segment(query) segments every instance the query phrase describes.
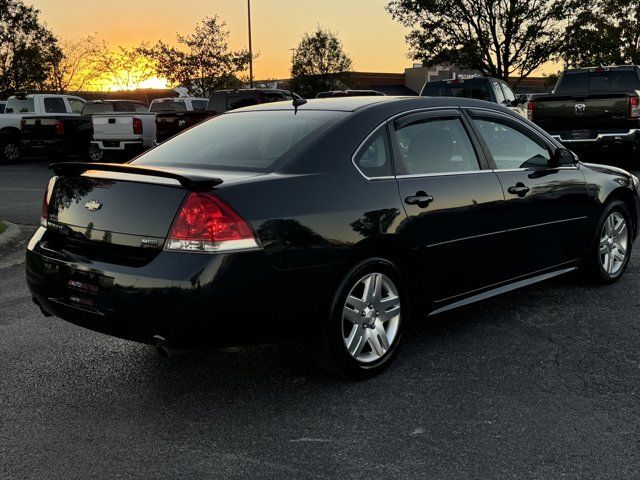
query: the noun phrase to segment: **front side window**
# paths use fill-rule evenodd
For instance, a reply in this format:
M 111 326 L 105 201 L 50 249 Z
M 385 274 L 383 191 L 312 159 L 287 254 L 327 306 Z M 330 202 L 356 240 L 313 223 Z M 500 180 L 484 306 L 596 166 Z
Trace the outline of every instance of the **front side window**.
M 510 87 L 510 86 L 505 83 L 501 83 L 500 85 L 501 85 L 504 95 L 505 100 L 510 103 L 514 102 L 516 99 L 516 97 L 513 91 Z
M 46 113 L 67 113 L 66 106 L 63 99 L 58 97 L 44 98 L 44 107 Z
M 82 112 L 85 102 L 79 99 L 75 98 L 68 98 L 68 101 L 70 105 L 72 113 L 76 113 L 78 114 Z
M 459 118 L 432 118 L 426 117 L 404 125 L 396 125 L 397 146 L 401 156 L 396 166 L 400 174 L 416 175 L 462 172 L 479 170 L 479 164 L 471 142 L 466 131 Z
M 355 162 L 361 172 L 366 176 L 370 178 L 392 176 L 392 170 L 391 159 L 388 136 L 386 126 L 377 130 L 359 151 L 355 158 Z
M 487 146 L 493 158 L 497 169 L 544 168 L 548 166 L 550 158 L 550 152 L 541 140 L 535 139 L 534 133 L 526 134 L 520 129 L 513 126 L 507 121 L 491 118 L 474 118 L 474 122 L 480 134 Z

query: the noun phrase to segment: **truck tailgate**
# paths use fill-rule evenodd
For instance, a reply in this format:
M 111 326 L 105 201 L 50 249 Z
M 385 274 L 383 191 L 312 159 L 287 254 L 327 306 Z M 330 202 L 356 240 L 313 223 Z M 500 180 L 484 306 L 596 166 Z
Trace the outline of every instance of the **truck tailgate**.
M 118 139 L 134 137 L 133 124 L 134 115 L 92 115 L 93 124 L 94 138 L 97 139 Z
M 630 130 L 633 122 L 629 120 L 629 100 L 630 94 L 626 92 L 614 93 L 609 92 L 600 94 L 593 93 L 586 95 L 557 95 L 538 97 L 534 98 L 535 106 L 534 121 L 544 129 L 551 133 L 566 132 L 573 136 L 594 137 L 599 132 L 618 132 Z

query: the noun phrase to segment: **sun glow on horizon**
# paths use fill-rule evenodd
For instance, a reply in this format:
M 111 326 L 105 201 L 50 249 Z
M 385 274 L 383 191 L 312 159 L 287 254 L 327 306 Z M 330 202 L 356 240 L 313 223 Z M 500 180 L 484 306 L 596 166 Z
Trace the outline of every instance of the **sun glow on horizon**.
M 105 91 L 124 91 L 128 90 L 130 91 L 138 89 L 167 89 L 171 87 L 166 79 L 154 77 L 138 82 L 132 82 L 126 87 L 120 82 L 114 82 L 110 84 L 104 86 Z

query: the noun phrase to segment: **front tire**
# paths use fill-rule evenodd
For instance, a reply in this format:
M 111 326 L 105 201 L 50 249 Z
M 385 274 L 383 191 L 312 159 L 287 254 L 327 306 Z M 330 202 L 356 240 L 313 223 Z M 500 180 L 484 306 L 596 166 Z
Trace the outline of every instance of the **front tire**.
M 409 304 L 401 277 L 396 267 L 389 261 L 379 258 L 372 258 L 358 264 L 344 278 L 337 290 L 332 303 L 329 322 L 324 328 L 314 347 L 317 364 L 326 371 L 343 378 L 362 379 L 374 376 L 386 369 L 397 354 L 409 319 Z
M 633 241 L 632 233 L 633 227 L 628 207 L 623 201 L 615 200 L 606 206 L 598 224 L 595 237 L 592 242 L 592 247 L 584 260 L 583 269 L 596 284 L 611 284 L 620 279 L 628 266 L 631 254 Z

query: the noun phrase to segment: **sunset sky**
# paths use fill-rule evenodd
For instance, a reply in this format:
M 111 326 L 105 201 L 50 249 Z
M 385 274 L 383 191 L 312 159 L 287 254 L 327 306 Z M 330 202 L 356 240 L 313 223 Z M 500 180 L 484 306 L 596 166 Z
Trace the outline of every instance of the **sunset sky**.
M 303 33 L 314 31 L 319 24 L 337 33 L 343 42 L 345 51 L 354 59 L 354 70 L 376 72 L 401 72 L 413 63 L 407 56 L 405 37 L 407 30 L 391 18 L 384 8 L 389 0 L 252 0 L 253 40 L 254 50 L 260 54 L 255 63 L 255 77 L 259 79 L 288 77 L 291 57 L 290 49 L 296 47 Z M 232 48 L 247 47 L 246 0 L 63 0 L 26 0 L 41 11 L 41 17 L 59 38 L 75 39 L 95 34 L 113 46 L 133 46 L 145 41 L 155 42 L 160 39 L 172 43 L 177 33 L 190 33 L 195 24 L 206 16 L 217 14 L 226 22 L 231 34 L 230 41 Z

